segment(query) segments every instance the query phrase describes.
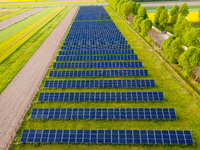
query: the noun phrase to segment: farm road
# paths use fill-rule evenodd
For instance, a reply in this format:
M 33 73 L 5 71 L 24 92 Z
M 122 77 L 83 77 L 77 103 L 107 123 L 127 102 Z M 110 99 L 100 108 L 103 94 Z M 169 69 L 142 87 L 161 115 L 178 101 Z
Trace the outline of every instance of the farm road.
M 0 30 L 7 28 L 7 27 L 12 25 L 30 16 L 44 9 L 45 8 L 35 8 L 33 9 L 32 9 L 23 13 L 20 14 L 7 19 L 0 22 Z
M 169 6 L 174 6 L 176 4 L 179 6 L 183 4 L 184 2 L 175 1 L 173 2 L 154 2 L 144 3 L 146 2 L 142 3 L 141 2 L 142 6 L 147 7 L 162 6 L 160 5 Z M 189 5 L 200 5 L 200 1 L 195 1 L 191 2 L 186 2 L 188 6 Z
M 56 28 L 53 31 L 44 42 L 40 47 L 33 55 L 20 71 L 1 94 L 0 97 L 0 149 L 2 150 L 7 149 L 9 145 L 13 138 L 15 133 L 19 126 L 37 91 L 50 65 L 52 60 L 54 57 L 59 47 L 72 20 L 78 9 L 78 6 L 72 8 L 69 12 Z

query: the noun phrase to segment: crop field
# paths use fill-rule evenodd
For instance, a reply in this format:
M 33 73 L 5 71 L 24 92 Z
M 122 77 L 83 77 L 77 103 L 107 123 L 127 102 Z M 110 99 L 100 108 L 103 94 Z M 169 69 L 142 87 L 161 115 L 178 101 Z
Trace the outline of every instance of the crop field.
M 1 39 L 0 46 L 1 47 L 0 54 L 1 55 L 0 62 L 0 77 L 1 81 L 0 92 L 4 91 L 3 90 L 7 85 L 14 77 L 23 66 L 48 36 L 51 32 L 64 17 L 67 14 L 71 7 L 58 7 L 54 8 L 48 8 L 16 24 L 15 25 L 5 29 L 5 32 L 4 30 L 0 31 L 0 34 L 5 35 L 7 34 L 5 33 L 11 33 L 11 35 L 4 39 Z M 16 28 L 17 32 L 15 30 Z
M 169 70 L 165 63 L 161 61 L 157 55 L 129 25 L 125 23 L 125 21 L 119 17 L 115 11 L 109 6 L 104 6 L 104 7 L 119 30 L 123 35 L 134 50 L 134 53 L 138 55 L 139 60 L 143 62 L 143 69 L 148 69 L 150 75 L 146 77 L 64 77 L 59 78 L 55 77 L 53 78 L 49 76 L 50 71 L 55 70 L 59 71 L 80 70 L 100 70 L 98 69 L 66 69 L 53 69 L 53 65 L 56 61 L 56 56 L 54 59 L 33 101 L 31 106 L 24 119 L 10 148 L 11 149 L 25 149 L 29 150 L 34 149 L 98 149 L 149 149 L 154 150 L 177 149 L 184 149 L 193 150 L 200 149 L 200 120 L 199 115 L 200 111 L 199 100 L 199 95 L 194 94 L 190 89 L 179 77 L 174 74 L 173 70 Z M 194 144 L 192 145 L 176 145 L 148 144 L 77 144 L 39 143 L 20 143 L 20 139 L 22 134 L 22 129 L 71 129 L 118 130 L 190 130 L 192 133 Z M 171 120 L 133 119 L 78 119 L 31 119 L 30 116 L 33 108 L 175 108 L 177 117 L 177 120 Z M 81 102 L 60 102 L 56 101 L 46 102 L 39 102 L 38 97 L 41 92 L 155 92 L 157 91 L 164 92 L 165 101 L 159 102 L 127 102 L 123 101 L 117 102 L 114 101 L 110 102 L 100 101 L 102 102 L 91 102 L 87 101 Z M 150 88 L 75 88 L 44 88 L 45 80 L 57 80 L 63 80 L 110 80 L 121 80 L 144 79 L 155 79 L 156 87 Z M 114 68 L 101 68 L 101 70 L 111 70 Z M 126 69 L 136 69 L 134 68 L 118 68 L 119 70 Z M 61 50 L 60 46 L 59 50 Z
M 198 12 L 190 12 L 188 15 L 188 21 L 191 22 L 199 22 Z M 149 16 L 150 20 L 152 20 L 153 23 L 154 21 L 154 17 L 155 13 L 148 13 L 148 18 Z
M 23 9 L 10 9 L 0 10 L 0 21 L 2 21 L 6 19 L 10 18 L 17 15 L 27 11 L 31 9 L 29 8 L 25 8 Z

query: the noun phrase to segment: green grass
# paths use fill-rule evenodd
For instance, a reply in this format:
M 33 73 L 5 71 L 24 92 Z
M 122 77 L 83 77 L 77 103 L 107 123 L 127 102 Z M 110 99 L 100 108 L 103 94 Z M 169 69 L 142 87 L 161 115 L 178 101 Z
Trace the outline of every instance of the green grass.
M 188 5 L 189 9 L 190 12 L 194 12 L 199 11 L 200 5 Z M 148 13 L 152 13 L 156 12 L 157 6 L 150 7 L 146 7 L 144 6 L 146 9 Z M 165 5 L 166 9 L 168 9 L 169 12 L 170 10 L 173 6 L 166 6 Z M 181 7 L 180 5 L 179 8 Z
M 169 69 L 164 62 L 160 60 L 156 53 L 144 42 L 142 38 L 123 21 L 109 6 L 105 6 L 105 8 L 123 35 L 139 57 L 139 60 L 143 62 L 144 68 L 149 70 L 150 78 L 155 80 L 156 84 L 156 88 L 95 88 L 55 89 L 48 89 L 44 88 L 44 83 L 48 78 L 49 70 L 43 81 L 39 90 L 35 97 L 31 106 L 25 117 L 23 122 L 17 133 L 17 135 L 10 149 L 67 149 L 115 149 L 138 149 L 136 150 L 144 149 L 157 150 L 186 149 L 190 150 L 200 149 L 200 126 L 199 96 L 195 95 L 189 88 L 174 72 L 175 71 Z M 26 143 L 20 143 L 19 141 L 23 129 L 113 129 L 154 130 L 191 130 L 195 144 L 193 146 L 181 145 L 165 145 L 129 144 L 61 144 L 53 143 L 49 144 L 42 143 L 36 148 L 36 144 Z M 160 120 L 99 120 L 79 119 L 69 120 L 65 119 L 63 120 L 55 119 L 57 120 L 45 119 L 30 119 L 32 108 L 78 108 L 76 107 L 83 108 L 155 108 L 175 108 L 178 119 L 173 121 L 165 120 L 164 121 Z M 40 92 L 125 92 L 146 91 L 163 91 L 165 96 L 165 101 L 161 102 L 38 102 L 38 97 Z M 133 77 L 117 77 L 116 79 L 130 79 Z M 73 78 L 76 80 L 85 78 Z M 52 70 L 52 64 L 49 69 Z M 141 77 L 137 77 L 137 79 L 141 79 Z M 100 78 L 92 78 L 96 80 Z M 61 70 L 68 70 L 66 69 L 58 69 Z
M 12 35 L 20 31 L 21 30 L 22 30 L 26 27 L 30 25 L 36 21 L 40 18 L 44 16 L 54 9 L 55 8 L 50 7 L 52 8 L 47 8 L 29 17 L 24 19 L 25 20 L 20 21 L 13 25 L 0 31 L 0 42 L 1 42 L 6 39 L 10 37 Z
M 68 8 L 64 8 L 61 12 L 46 24 L 39 29 L 35 34 L 22 45 L 18 48 L 6 59 L 1 63 L 0 68 L 0 77 L 1 83 L 0 88 L 0 92 L 4 91 L 3 90 L 8 84 L 15 76 L 18 72 L 33 54 L 39 47 L 48 36 L 58 24 L 64 17 L 67 13 L 71 7 L 66 7 Z

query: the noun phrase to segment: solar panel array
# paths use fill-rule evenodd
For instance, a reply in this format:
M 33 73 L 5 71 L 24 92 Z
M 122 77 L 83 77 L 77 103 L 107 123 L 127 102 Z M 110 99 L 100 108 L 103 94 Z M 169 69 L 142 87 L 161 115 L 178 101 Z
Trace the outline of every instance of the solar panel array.
M 50 142 L 55 143 L 53 142 L 60 143 L 130 143 L 163 144 L 193 144 L 192 136 L 190 131 L 176 130 L 23 130 L 22 136 L 21 138 L 21 142 Z
M 153 80 L 48 80 L 46 81 L 45 82 L 45 86 L 43 87 L 54 88 L 72 88 L 89 87 L 98 87 L 102 88 L 111 87 L 155 87 L 155 81 Z
M 33 109 L 32 111 L 31 118 L 37 118 L 56 119 L 65 119 L 63 118 L 70 119 L 119 119 L 176 119 L 175 109 L 171 108 L 50 108 L 42 109 L 38 108 L 40 109 Z
M 39 101 L 163 101 L 164 99 L 164 97 L 163 92 L 72 92 L 68 93 L 40 93 L 39 97 Z
M 50 72 L 49 76 L 52 77 L 92 77 L 101 76 L 99 77 L 103 76 L 105 77 L 114 76 L 112 77 L 119 76 L 148 76 L 148 71 L 146 70 L 88 70 L 84 71 L 50 71 Z
M 54 63 L 53 68 L 106 68 L 120 68 L 143 67 L 142 62 L 130 61 L 131 60 L 138 60 L 137 55 L 133 55 L 134 53 L 130 46 L 105 10 L 102 6 L 82 6 L 79 11 L 71 27 L 59 54 L 60 55 L 67 55 L 65 56 L 57 56 L 56 61 L 102 61 L 100 62 L 78 62 Z M 178 130 L 23 130 L 21 142 L 46 142 L 69 143 L 127 143 L 160 144 L 193 144 L 192 136 L 190 131 Z M 176 119 L 177 117 L 174 108 L 33 108 L 32 111 L 31 118 L 44 119 Z M 61 93 L 55 92 L 49 93 L 40 93 L 39 97 L 39 101 L 90 101 L 94 102 L 103 101 L 164 101 L 164 97 L 163 92 L 65 92 Z M 72 88 L 97 87 L 101 88 L 130 87 L 155 87 L 155 80 L 75 80 L 76 78 L 73 80 L 49 80 L 45 81 L 44 88 Z M 108 77 L 131 76 L 148 76 L 148 70 L 111 70 L 78 70 L 80 71 L 70 70 L 60 71 L 56 70 L 50 71 L 49 77 Z M 104 62 L 108 59 L 110 62 Z M 82 56 L 84 55 L 91 55 L 89 56 Z
M 53 68 L 115 68 L 130 67 L 143 67 L 142 62 L 71 62 L 67 63 L 55 63 L 53 64 Z
M 61 51 L 60 50 L 59 55 L 102 55 L 107 54 L 105 55 L 112 54 L 132 54 L 135 52 L 132 50 L 85 50 L 79 51 L 75 50 L 77 51 Z

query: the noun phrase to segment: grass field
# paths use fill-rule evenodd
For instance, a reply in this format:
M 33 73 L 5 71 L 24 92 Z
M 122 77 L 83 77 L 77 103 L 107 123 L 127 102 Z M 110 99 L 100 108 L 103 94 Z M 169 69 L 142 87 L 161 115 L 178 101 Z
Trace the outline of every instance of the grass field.
M 23 33 L 23 35 L 19 34 L 23 38 L 19 38 L 19 42 L 15 41 L 13 42 L 17 42 L 10 45 L 9 51 L 8 52 L 6 48 L 6 53 L 2 55 L 1 59 L 6 58 L 0 65 L 0 80 L 2 81 L 0 87 L 0 92 L 4 91 L 3 90 L 7 85 L 14 77 L 32 55 L 39 47 L 52 31 L 57 25 L 64 17 L 70 9 L 71 7 L 59 7 L 55 8 L 46 15 L 40 19 L 40 18 L 35 22 L 18 33 Z M 21 40 L 21 44 L 19 44 L 20 42 Z M 16 45 L 17 47 L 13 46 Z M 11 52 L 12 49 L 12 54 Z
M 188 15 L 188 21 L 191 22 L 199 22 L 198 12 L 190 12 Z M 155 13 L 148 13 L 148 15 L 151 21 L 152 20 L 154 23 L 154 17 Z
M 200 6 L 198 5 L 188 5 L 190 13 L 191 12 L 195 12 L 199 11 Z M 157 8 L 157 6 L 153 6 L 155 7 L 145 7 L 148 13 L 155 13 Z M 168 9 L 169 12 L 170 10 L 173 6 L 166 6 L 165 5 L 166 9 Z M 180 9 L 180 6 L 179 7 Z
M 142 61 L 145 69 L 148 69 L 150 76 L 148 77 L 134 77 L 134 79 L 155 79 L 156 84 L 156 88 L 97 88 L 53 89 L 44 89 L 44 81 L 51 78 L 48 77 L 50 69 L 52 71 L 52 64 L 45 78 L 42 83 L 40 88 L 33 101 L 31 107 L 27 113 L 17 133 L 17 135 L 10 149 L 50 149 L 102 149 L 138 149 L 136 150 L 145 149 L 157 150 L 186 149 L 190 150 L 200 149 L 200 137 L 199 96 L 195 95 L 183 81 L 175 75 L 173 71 L 168 69 L 164 62 L 160 60 L 155 52 L 126 24 L 109 6 L 105 6 L 105 8 L 123 35 L 139 57 L 139 61 Z M 193 146 L 181 145 L 167 145 L 127 144 L 85 144 L 61 144 L 53 143 L 49 144 L 41 143 L 40 145 L 28 143 L 23 144 L 19 142 L 21 135 L 23 129 L 112 129 L 155 130 L 191 130 L 195 144 Z M 57 119 L 53 120 L 41 119 L 30 119 L 32 108 L 175 108 L 178 119 L 173 121 L 165 120 L 164 121 L 158 120 L 110 120 L 75 119 L 73 120 L 63 119 L 65 120 Z M 136 91 L 140 92 L 151 91 L 163 91 L 165 96 L 165 101 L 161 102 L 38 102 L 38 97 L 40 92 L 134 92 Z M 113 77 L 116 79 L 133 79 L 133 77 Z M 114 79 L 111 78 L 102 77 L 101 79 Z M 69 79 L 78 80 L 79 78 L 66 78 Z M 57 69 L 60 70 L 71 70 L 69 69 Z M 92 78 L 80 78 L 82 79 L 90 79 Z M 92 79 L 99 79 L 98 77 Z M 75 70 L 81 70 L 80 68 Z
M 27 11 L 31 9 L 29 8 L 26 8 L 22 9 L 15 11 L 11 13 L 10 12 L 9 10 L 8 13 L 2 16 L 0 15 L 0 21 L 2 21 L 6 19 L 10 18 L 17 15 Z M 1 14 L 1 11 L 0 13 Z

